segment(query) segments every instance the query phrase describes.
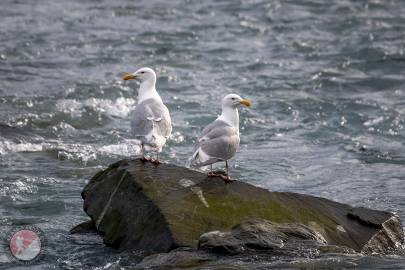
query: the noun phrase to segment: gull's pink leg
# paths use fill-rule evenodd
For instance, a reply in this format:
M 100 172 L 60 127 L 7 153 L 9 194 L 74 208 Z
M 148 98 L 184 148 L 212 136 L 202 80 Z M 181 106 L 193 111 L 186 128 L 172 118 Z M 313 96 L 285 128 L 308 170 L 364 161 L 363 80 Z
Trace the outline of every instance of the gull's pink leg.
M 212 168 L 212 164 L 210 164 L 210 172 L 206 175 L 209 177 L 215 177 L 220 176 L 220 174 L 214 173 Z
M 156 159 L 151 161 L 153 163 L 157 165 L 161 164 L 162 162 L 159 161 L 159 152 L 158 151 L 160 150 L 157 150 L 156 153 Z
M 141 153 L 142 157 L 139 159 L 143 162 L 150 161 L 150 159 L 146 157 L 145 156 L 144 149 L 144 145 L 145 144 L 141 143 Z
M 226 174 L 224 175 L 221 174 L 220 176 L 224 181 L 225 183 L 229 183 L 235 181 L 235 180 L 230 178 L 229 173 L 229 169 L 227 159 L 225 162 Z

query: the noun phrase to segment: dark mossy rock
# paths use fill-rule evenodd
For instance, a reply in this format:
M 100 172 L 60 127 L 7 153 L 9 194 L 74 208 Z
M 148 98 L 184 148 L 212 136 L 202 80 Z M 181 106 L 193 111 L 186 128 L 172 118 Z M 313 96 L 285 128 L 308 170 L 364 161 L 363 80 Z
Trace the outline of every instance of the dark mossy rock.
M 314 231 L 330 245 L 344 246 L 356 251 L 374 252 L 384 252 L 399 248 L 403 242 L 403 231 L 399 218 L 388 212 L 357 208 L 325 199 L 306 195 L 284 192 L 273 192 L 238 181 L 226 185 L 221 178 L 207 178 L 205 174 L 182 167 L 168 164 L 155 165 L 148 162 L 144 163 L 138 160 L 123 160 L 96 174 L 83 190 L 84 210 L 91 218 L 98 232 L 102 234 L 106 244 L 123 249 L 140 249 L 158 252 L 166 252 L 182 246 L 197 247 L 200 236 L 204 233 L 217 230 L 226 231 L 245 220 L 254 219 L 265 219 L 274 223 L 287 223 L 302 224 Z

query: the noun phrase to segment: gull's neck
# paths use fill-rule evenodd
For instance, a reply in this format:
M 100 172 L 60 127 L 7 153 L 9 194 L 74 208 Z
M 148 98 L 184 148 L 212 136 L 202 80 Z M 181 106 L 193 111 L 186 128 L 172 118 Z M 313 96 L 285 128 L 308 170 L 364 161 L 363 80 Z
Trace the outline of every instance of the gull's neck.
M 148 80 L 141 83 L 140 86 L 138 94 L 138 104 L 148 99 L 154 99 L 159 101 L 163 103 L 161 98 L 157 92 L 155 86 L 156 81 L 154 80 Z
M 223 107 L 222 110 L 222 114 L 216 119 L 223 121 L 227 123 L 236 129 L 239 134 L 239 114 L 237 108 L 227 107 Z

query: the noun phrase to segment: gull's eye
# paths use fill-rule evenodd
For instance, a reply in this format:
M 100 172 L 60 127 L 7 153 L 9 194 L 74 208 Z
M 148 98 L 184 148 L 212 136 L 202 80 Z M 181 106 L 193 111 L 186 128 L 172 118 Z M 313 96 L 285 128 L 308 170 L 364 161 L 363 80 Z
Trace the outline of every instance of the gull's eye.
M 146 72 L 143 71 L 139 73 L 143 74 Z
M 233 97 L 234 98 L 230 98 L 233 100 L 237 99 Z

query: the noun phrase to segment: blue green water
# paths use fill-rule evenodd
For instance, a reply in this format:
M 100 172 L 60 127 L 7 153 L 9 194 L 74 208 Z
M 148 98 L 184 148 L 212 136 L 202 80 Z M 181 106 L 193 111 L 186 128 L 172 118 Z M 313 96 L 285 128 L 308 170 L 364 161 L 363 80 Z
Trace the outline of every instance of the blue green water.
M 185 164 L 191 153 L 192 145 L 202 128 L 220 114 L 220 101 L 225 94 L 233 92 L 252 100 L 255 106 L 241 111 L 241 147 L 231 164 L 232 175 L 238 179 L 273 190 L 297 192 L 320 196 L 350 204 L 395 212 L 405 221 L 405 129 L 405 55 L 405 2 L 400 0 L 346 1 L 297 0 L 273 1 L 134 1 L 46 0 L 28 1 L 2 0 L 0 11 L 0 220 L 2 237 L 13 227 L 26 224 L 40 227 L 48 238 L 44 258 L 34 264 L 37 268 L 104 269 L 112 265 L 127 266 L 130 262 L 129 255 L 107 248 L 96 238 L 81 239 L 67 234 L 69 229 L 87 218 L 82 209 L 81 190 L 92 175 L 113 161 L 136 156 L 140 148 L 131 141 L 129 115 L 136 102 L 137 84 L 123 82 L 120 77 L 145 65 L 154 68 L 158 75 L 157 89 L 172 113 L 173 133 L 161 157 L 169 163 Z M 297 259 L 306 268 L 337 265 L 350 268 L 405 268 L 405 260 L 400 257 L 338 257 Z M 0 248 L 0 266 L 17 269 L 5 254 L 8 250 L 4 246 Z

